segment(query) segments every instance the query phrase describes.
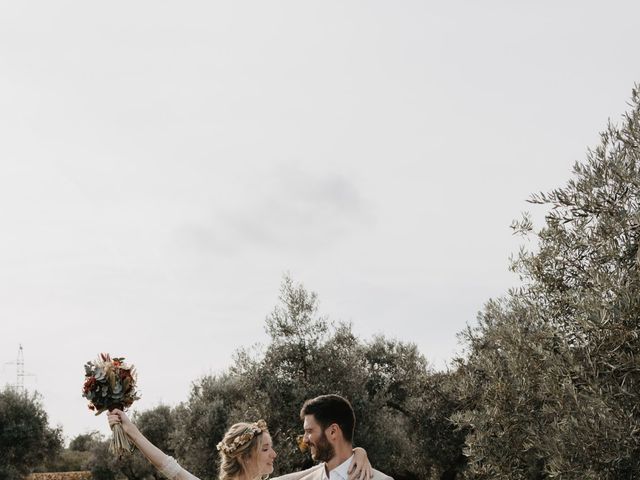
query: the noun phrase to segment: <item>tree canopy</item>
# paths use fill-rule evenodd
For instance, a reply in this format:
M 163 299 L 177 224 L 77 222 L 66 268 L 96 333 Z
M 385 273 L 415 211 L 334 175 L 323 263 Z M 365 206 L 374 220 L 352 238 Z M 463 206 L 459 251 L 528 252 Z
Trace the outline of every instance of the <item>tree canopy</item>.
M 62 447 L 61 429 L 49 427 L 48 418 L 38 395 L 18 391 L 11 388 L 5 388 L 0 394 L 0 478 L 9 480 L 20 479 L 32 472 L 38 467 L 55 456 Z
M 639 243 L 640 233 L 640 108 L 638 91 L 634 90 L 630 109 L 620 126 L 609 124 L 596 148 L 588 152 L 586 162 L 575 164 L 573 177 L 565 187 L 532 196 L 530 201 L 548 208 L 544 226 L 537 232 L 527 217 L 513 225 L 515 230 L 537 240 L 537 251 L 522 250 L 514 260 L 513 267 L 525 284 L 500 300 L 489 302 L 480 316 L 478 326 L 467 331 L 464 336 L 470 348 L 469 358 L 461 363 L 466 389 L 473 397 L 467 410 L 457 415 L 457 422 L 473 430 L 467 439 L 467 454 L 470 461 L 466 478 L 523 479 L 553 478 L 574 479 L 609 479 L 634 478 L 640 475 L 640 419 L 638 409 L 640 394 L 639 328 L 640 308 Z

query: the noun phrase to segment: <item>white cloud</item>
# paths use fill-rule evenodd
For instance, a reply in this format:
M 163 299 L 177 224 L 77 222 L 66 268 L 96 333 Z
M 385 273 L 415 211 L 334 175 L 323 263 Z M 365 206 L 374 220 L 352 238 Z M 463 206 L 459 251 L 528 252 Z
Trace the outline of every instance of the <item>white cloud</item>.
M 352 232 L 366 228 L 373 220 L 371 211 L 352 181 L 340 174 L 304 170 L 294 163 L 278 167 L 259 179 L 259 184 L 243 186 L 241 195 L 231 198 L 223 205 L 212 207 L 209 223 L 186 225 L 178 228 L 176 234 L 187 246 L 191 245 L 204 250 L 226 253 L 244 249 L 291 250 L 298 252 L 308 252 L 324 248 L 349 236 Z

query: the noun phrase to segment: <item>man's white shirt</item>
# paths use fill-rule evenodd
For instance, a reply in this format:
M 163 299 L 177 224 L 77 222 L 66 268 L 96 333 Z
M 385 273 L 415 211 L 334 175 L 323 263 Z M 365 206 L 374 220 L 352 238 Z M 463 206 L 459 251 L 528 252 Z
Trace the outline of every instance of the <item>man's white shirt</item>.
M 323 471 L 323 480 L 348 480 L 348 471 L 352 461 L 354 459 L 353 455 L 344 462 L 329 472 L 329 476 L 327 477 L 326 469 L 326 465 L 324 466 Z

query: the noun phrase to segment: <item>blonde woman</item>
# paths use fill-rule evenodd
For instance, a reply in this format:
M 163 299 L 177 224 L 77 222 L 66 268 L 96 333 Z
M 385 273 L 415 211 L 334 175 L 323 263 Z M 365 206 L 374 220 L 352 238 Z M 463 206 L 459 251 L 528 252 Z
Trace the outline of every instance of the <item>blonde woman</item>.
M 277 455 L 273 447 L 272 440 L 264 420 L 260 420 L 254 423 L 237 423 L 230 427 L 217 447 L 220 457 L 219 480 L 256 480 L 264 478 L 272 473 L 274 469 L 274 461 Z M 129 438 L 150 462 L 166 477 L 170 480 L 200 480 L 183 468 L 171 457 L 166 455 L 146 438 L 130 420 L 124 412 L 117 409 L 107 413 L 109 426 L 119 423 Z M 371 467 L 365 451 L 357 447 L 354 451 L 354 460 L 347 480 L 369 480 L 371 476 Z M 286 475 L 286 480 L 298 480 L 315 468 Z

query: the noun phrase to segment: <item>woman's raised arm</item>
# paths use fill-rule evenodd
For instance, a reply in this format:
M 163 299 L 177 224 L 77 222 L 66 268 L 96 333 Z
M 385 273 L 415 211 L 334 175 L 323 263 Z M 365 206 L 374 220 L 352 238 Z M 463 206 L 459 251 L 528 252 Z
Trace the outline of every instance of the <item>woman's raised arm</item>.
M 125 413 L 117 409 L 113 409 L 107 416 L 110 427 L 120 422 L 125 433 L 139 450 L 158 471 L 171 480 L 199 480 L 189 472 L 180 467 L 173 457 L 168 456 L 148 440 L 131 421 Z

